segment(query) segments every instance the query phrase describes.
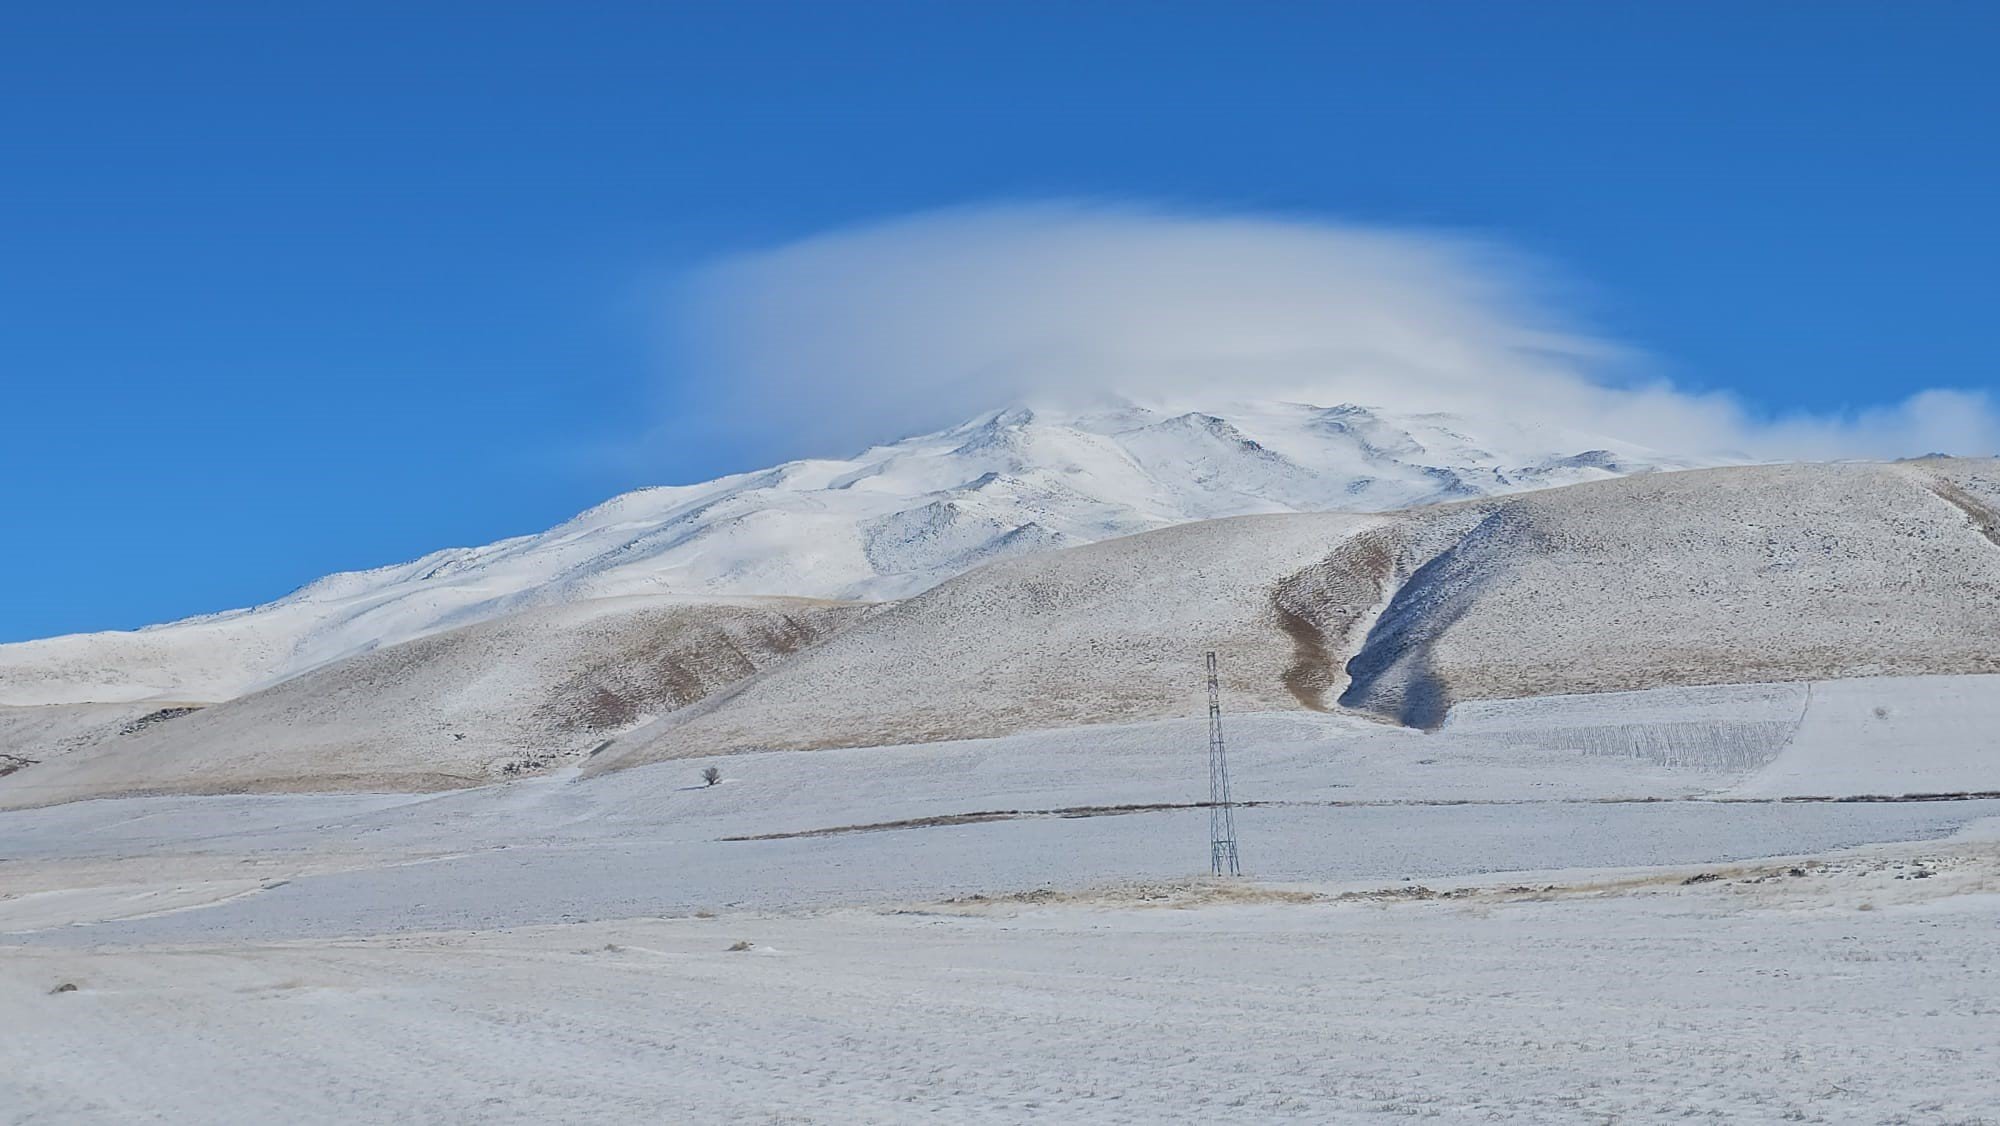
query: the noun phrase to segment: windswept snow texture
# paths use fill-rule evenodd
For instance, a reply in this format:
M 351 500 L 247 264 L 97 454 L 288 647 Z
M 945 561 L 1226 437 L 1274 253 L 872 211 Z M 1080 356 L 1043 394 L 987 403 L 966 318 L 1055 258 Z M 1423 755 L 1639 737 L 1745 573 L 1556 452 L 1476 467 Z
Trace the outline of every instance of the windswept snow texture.
M 0 646 L 0 705 L 227 699 L 353 654 L 532 607 L 625 595 L 782 595 L 849 600 L 901 599 L 980 564 L 1196 520 L 1251 513 L 1374 510 L 1567 484 L 1689 463 L 1596 435 L 1522 430 L 1504 422 L 1285 403 L 1168 411 L 1119 403 L 1053 414 L 1018 407 L 842 459 L 801 461 L 695 485 L 642 490 L 613 499 L 547 532 L 478 547 L 444 550 L 398 566 L 330 576 L 272 604 L 130 632 L 88 634 Z

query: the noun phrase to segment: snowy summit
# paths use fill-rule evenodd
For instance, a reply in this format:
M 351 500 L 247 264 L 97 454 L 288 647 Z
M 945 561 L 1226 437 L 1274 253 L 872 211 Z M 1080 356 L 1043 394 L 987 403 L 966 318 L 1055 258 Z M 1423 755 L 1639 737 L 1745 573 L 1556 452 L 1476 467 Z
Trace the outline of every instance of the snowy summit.
M 1259 513 L 1386 510 L 1703 464 L 1599 435 L 1442 413 L 1398 413 L 1355 404 L 1235 403 L 1166 409 L 1119 400 L 1067 411 L 1019 406 L 988 412 L 956 426 L 874 447 L 850 458 L 802 460 L 693 485 L 643 489 L 611 499 L 546 532 L 475 547 L 442 550 L 404 564 L 328 576 L 270 604 L 127 632 L 97 633 L 0 646 L 0 704 L 226 699 L 354 654 L 533 607 L 625 595 L 741 596 L 776 595 L 845 600 L 902 599 L 986 562 L 1204 519 Z

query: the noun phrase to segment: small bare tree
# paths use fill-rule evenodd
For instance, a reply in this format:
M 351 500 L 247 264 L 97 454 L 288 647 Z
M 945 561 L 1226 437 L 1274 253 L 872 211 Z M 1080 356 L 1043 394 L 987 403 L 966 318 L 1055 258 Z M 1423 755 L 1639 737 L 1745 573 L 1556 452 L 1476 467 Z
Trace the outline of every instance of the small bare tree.
M 719 783 L 723 777 L 719 767 L 711 765 L 703 769 L 701 776 L 706 785 L 713 786 Z

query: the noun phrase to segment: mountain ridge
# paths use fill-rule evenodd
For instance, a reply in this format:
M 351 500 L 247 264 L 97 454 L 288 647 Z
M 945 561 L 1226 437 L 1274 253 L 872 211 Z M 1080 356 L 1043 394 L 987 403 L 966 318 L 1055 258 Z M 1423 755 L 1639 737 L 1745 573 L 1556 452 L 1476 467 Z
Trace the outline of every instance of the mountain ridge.
M 1111 400 L 1064 410 L 1016 405 L 984 413 L 956 426 L 872 447 L 849 459 L 803 459 L 694 484 L 648 487 L 615 496 L 543 532 L 432 552 L 406 562 L 324 576 L 273 602 L 145 627 L 0 645 L 0 705 L 229 699 L 357 653 L 536 607 L 631 594 L 701 599 L 770 596 L 869 601 L 902 599 L 981 564 L 1219 516 L 1308 511 L 1375 511 L 1706 464 L 1595 435 L 1531 430 L 1503 420 L 1472 420 L 1444 413 L 1397 413 L 1350 403 L 1325 407 L 1293 402 L 1155 406 Z

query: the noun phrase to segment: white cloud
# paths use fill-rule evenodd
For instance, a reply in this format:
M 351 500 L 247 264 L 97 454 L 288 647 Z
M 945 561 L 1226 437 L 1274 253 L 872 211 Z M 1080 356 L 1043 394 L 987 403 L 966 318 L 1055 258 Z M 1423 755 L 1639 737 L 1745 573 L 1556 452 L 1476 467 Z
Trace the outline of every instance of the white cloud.
M 1279 218 L 1177 213 L 1131 207 L 1039 204 L 955 209 L 847 230 L 720 262 L 693 277 L 682 297 L 676 336 L 693 377 L 688 425 L 729 428 L 780 455 L 831 453 L 952 423 L 1000 405 L 1114 393 L 1171 404 L 1266 396 L 1505 415 L 1519 423 L 1582 429 L 1679 453 L 1781 458 L 1884 457 L 1935 451 L 1988 454 L 2000 449 L 2000 419 L 1984 393 L 1936 390 L 1850 414 L 1757 418 L 1729 395 L 1688 393 L 1636 375 L 1643 360 L 1566 322 L 1547 273 L 1501 246 L 1459 236 Z

